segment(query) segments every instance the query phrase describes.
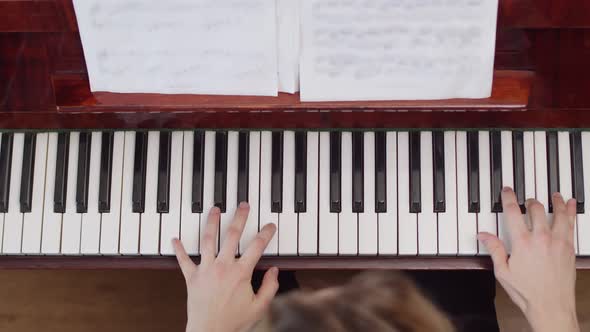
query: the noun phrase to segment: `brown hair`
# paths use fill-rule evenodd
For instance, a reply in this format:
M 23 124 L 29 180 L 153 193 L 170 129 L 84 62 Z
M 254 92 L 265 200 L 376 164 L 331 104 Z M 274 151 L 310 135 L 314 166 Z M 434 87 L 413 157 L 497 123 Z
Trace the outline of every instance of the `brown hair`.
M 258 332 L 290 332 L 301 331 L 312 332 L 321 331 L 350 332 L 354 331 L 389 332 L 453 332 L 454 328 L 448 319 L 429 301 L 419 292 L 413 282 L 400 273 L 383 273 L 368 272 L 357 275 L 345 285 L 322 291 L 296 291 L 278 298 L 273 302 L 267 316 L 252 330 Z

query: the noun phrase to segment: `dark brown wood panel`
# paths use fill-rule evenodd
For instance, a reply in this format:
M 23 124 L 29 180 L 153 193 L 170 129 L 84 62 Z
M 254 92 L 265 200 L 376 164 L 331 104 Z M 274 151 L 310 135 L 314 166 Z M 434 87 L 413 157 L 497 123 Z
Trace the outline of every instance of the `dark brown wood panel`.
M 536 28 L 575 27 L 590 27 L 590 3 L 586 0 L 500 0 L 499 13 L 499 26 L 506 27 Z M 0 0 L 0 31 L 10 32 L 15 31 L 40 32 L 71 31 L 77 30 L 75 15 L 72 4 L 72 0 Z
M 278 110 L 265 112 L 190 112 L 179 110 L 155 113 L 145 112 L 73 112 L 69 113 L 51 112 L 0 112 L 0 129 L 50 129 L 54 130 L 77 129 L 183 129 L 206 128 L 252 128 L 256 129 L 267 128 L 283 129 L 290 128 L 326 129 L 357 128 L 383 128 L 406 129 L 435 128 L 583 128 L 590 129 L 590 110 L 584 109 L 567 110 L 489 111 L 490 110 L 453 112 L 447 111 L 434 112 L 424 111 L 393 112 L 383 111 L 305 111 L 291 112 Z
M 455 269 L 472 270 L 492 269 L 492 263 L 490 257 L 289 257 L 263 257 L 257 266 L 258 269 L 265 269 L 275 266 L 283 270 L 357 270 L 361 269 L 392 270 L 451 270 Z M 0 256 L 0 269 L 148 269 L 178 269 L 176 258 L 159 256 L 153 257 L 63 257 L 41 256 Z M 590 258 L 578 258 L 576 264 L 578 269 L 590 269 Z M 199 258 L 193 258 L 194 262 L 199 263 Z
M 538 28 L 553 28 L 590 27 L 590 2 L 587 0 L 501 0 L 499 12 L 499 25 L 505 27 Z
M 45 46 L 45 40 L 43 34 L 27 33 L 0 33 L 0 112 L 36 111 L 40 110 L 55 109 L 55 99 L 49 69 L 49 63 Z

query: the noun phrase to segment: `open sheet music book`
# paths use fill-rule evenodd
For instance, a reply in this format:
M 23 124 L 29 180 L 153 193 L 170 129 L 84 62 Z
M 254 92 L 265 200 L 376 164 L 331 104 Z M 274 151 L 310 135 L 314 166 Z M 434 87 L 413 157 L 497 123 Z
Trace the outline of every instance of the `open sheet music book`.
M 92 91 L 132 93 L 246 95 L 277 96 L 279 92 L 294 93 L 301 90 L 301 101 L 405 100 L 464 98 L 486 98 L 491 95 L 498 0 L 156 0 L 74 0 Z

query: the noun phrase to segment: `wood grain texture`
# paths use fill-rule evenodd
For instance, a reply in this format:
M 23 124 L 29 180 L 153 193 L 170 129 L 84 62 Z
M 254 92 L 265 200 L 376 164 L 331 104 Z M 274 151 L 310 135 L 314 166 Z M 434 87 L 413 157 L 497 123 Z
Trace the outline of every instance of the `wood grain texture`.
M 66 271 L 37 271 L 16 270 L 12 271 L 0 271 L 0 331 L 34 332 L 41 331 L 50 332 L 104 332 L 184 331 L 186 309 L 184 282 L 179 271 L 111 271 L 107 270 L 91 271 L 70 270 Z M 498 286 L 496 305 L 501 330 L 506 332 L 523 331 L 530 331 L 525 319 L 519 311 L 511 302 L 504 291 Z M 296 274 L 303 289 L 316 289 L 341 284 L 350 278 L 354 273 L 347 271 L 303 271 Z M 582 331 L 590 331 L 590 271 L 582 271 L 578 273 L 577 291 L 577 305 Z
M 453 270 L 457 269 L 470 270 L 492 269 L 490 257 L 364 257 L 360 256 L 354 257 L 262 257 L 256 269 L 267 269 L 274 266 L 284 270 L 360 270 L 364 269 L 385 270 Z M 87 256 L 77 257 L 55 256 L 0 256 L 0 270 L 21 269 L 150 269 L 158 270 L 178 269 L 175 257 L 149 256 Z M 590 258 L 577 258 L 577 268 L 583 270 L 590 269 Z M 193 260 L 198 264 L 199 258 L 194 256 Z

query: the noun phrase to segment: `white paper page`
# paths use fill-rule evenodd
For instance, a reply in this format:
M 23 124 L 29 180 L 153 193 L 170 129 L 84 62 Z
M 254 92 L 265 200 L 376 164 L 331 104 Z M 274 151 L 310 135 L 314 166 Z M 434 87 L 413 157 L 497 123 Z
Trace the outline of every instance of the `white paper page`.
M 302 30 L 301 89 L 303 101 L 398 100 L 416 100 L 462 98 L 486 98 L 491 95 L 498 5 L 497 0 L 308 0 L 302 4 Z
M 301 32 L 300 16 L 301 0 L 277 0 L 277 15 L 278 37 L 278 66 L 279 88 L 279 92 L 294 93 L 299 91 L 299 71 Z
M 128 93 L 203 94 L 251 95 L 276 96 L 278 91 L 276 17 L 276 0 L 74 0 L 74 4 L 89 74 L 92 91 L 102 91 Z

